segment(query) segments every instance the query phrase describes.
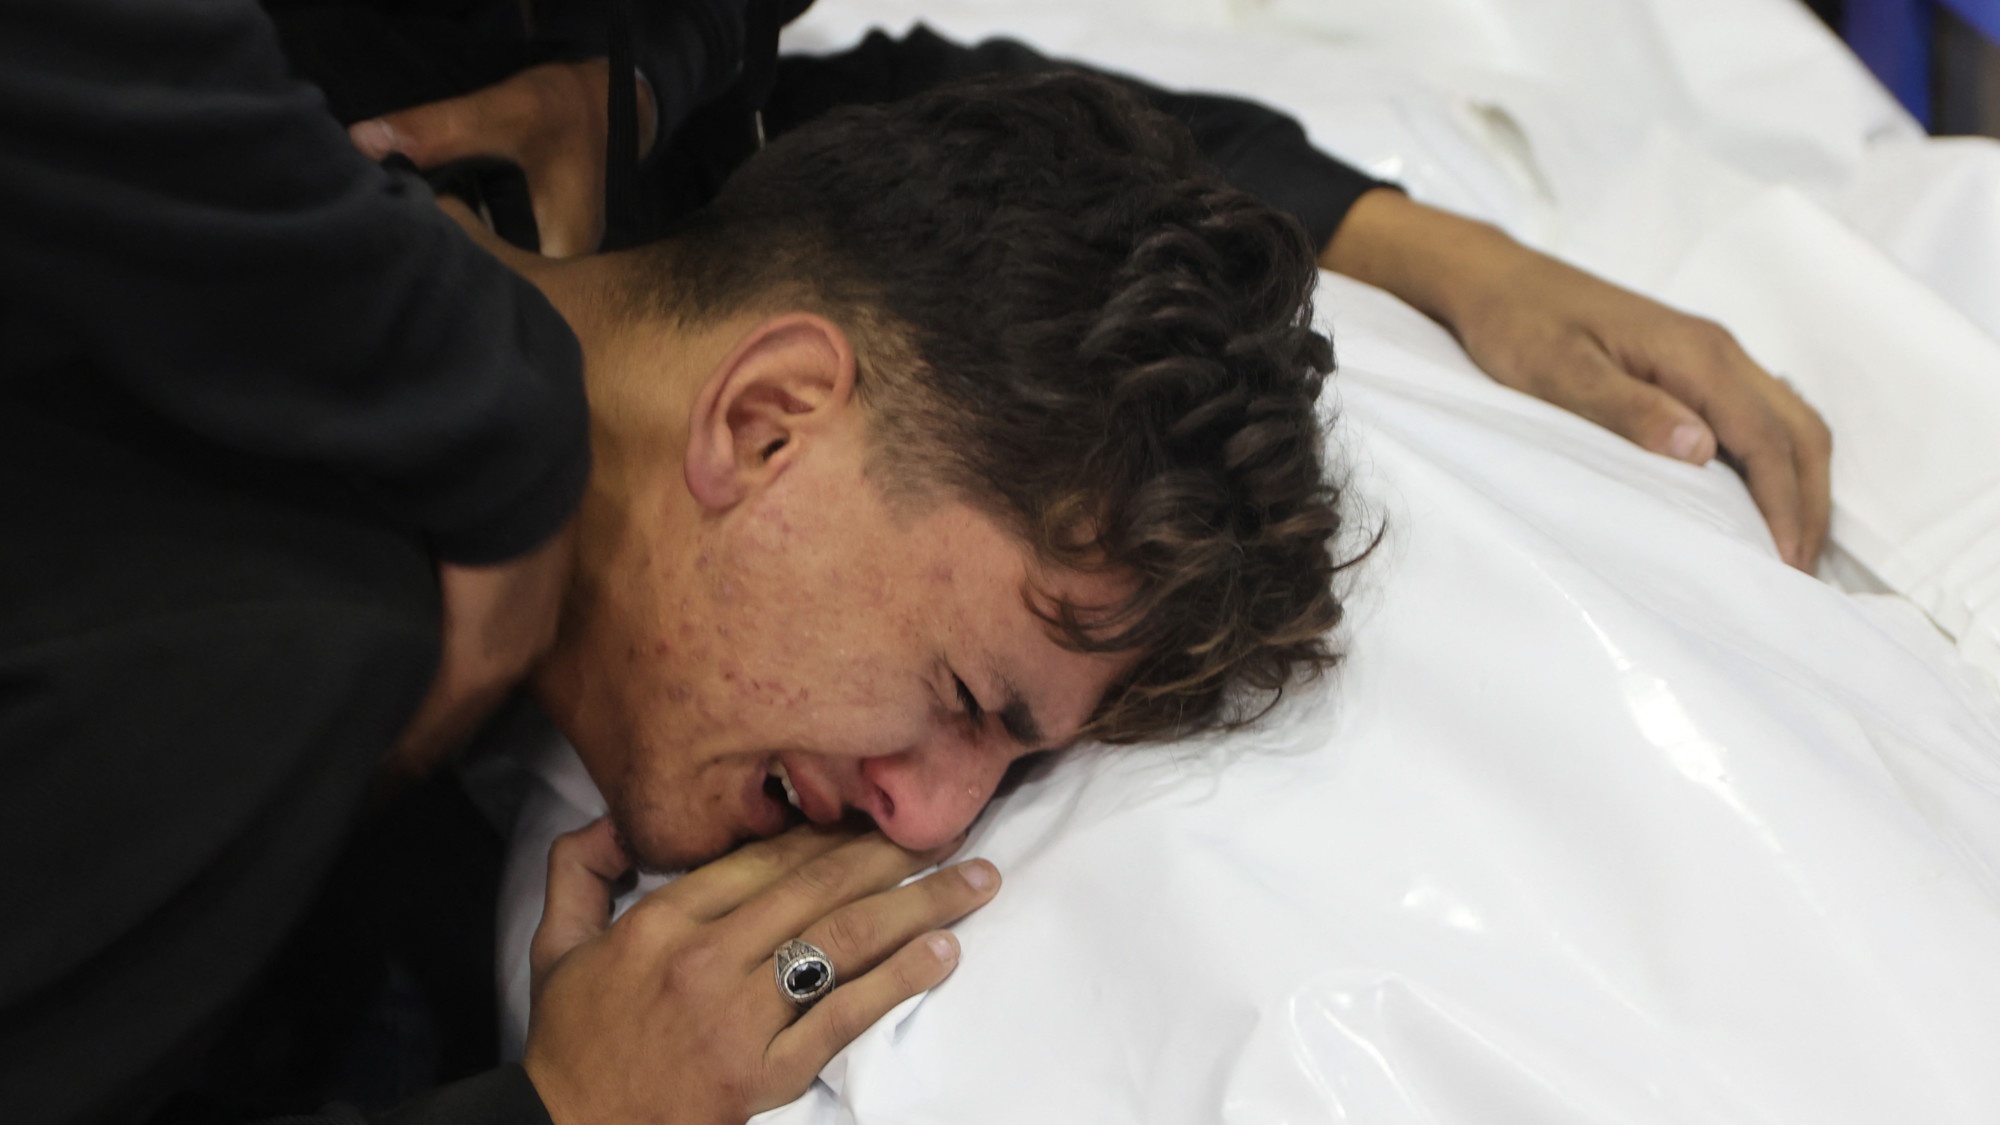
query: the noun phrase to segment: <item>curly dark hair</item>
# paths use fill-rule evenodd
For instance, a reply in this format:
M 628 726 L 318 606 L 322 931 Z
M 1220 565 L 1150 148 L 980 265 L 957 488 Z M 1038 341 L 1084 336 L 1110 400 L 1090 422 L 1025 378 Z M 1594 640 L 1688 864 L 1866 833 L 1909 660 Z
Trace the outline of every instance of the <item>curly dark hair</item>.
M 1317 673 L 1336 660 L 1327 636 L 1343 614 L 1333 587 L 1339 492 L 1326 474 L 1315 404 L 1332 363 L 1331 343 L 1310 326 L 1315 257 L 1298 221 L 1225 184 L 1200 156 L 1188 129 L 1102 78 L 1059 73 L 978 79 L 889 105 L 841 108 L 778 139 L 739 169 L 716 198 L 643 258 L 650 311 L 690 320 L 784 305 L 821 311 L 855 338 L 859 394 L 871 413 L 871 474 L 895 500 L 945 494 L 966 500 L 1010 526 L 1046 565 L 1133 576 L 1134 590 L 1118 607 L 1076 607 L 1026 592 L 1062 642 L 1080 651 L 1139 653 L 1134 668 L 1106 693 L 1084 734 L 1122 743 L 1245 724 L 1264 714 L 1298 673 Z

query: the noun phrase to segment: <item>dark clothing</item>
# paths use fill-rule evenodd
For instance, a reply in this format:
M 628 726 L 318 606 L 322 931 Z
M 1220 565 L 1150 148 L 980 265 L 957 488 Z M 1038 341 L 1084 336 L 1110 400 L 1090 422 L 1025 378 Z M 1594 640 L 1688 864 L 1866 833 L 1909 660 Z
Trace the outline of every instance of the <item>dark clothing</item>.
M 638 175 L 634 212 L 607 230 L 607 247 L 659 239 L 682 216 L 705 204 L 757 146 L 759 130 L 772 139 L 837 105 L 885 103 L 974 75 L 1088 67 L 1048 58 L 1017 42 L 996 38 L 968 48 L 919 25 L 900 40 L 875 31 L 854 48 L 831 56 L 785 56 L 759 64 L 762 52 L 774 49 L 777 23 L 805 7 L 802 0 L 761 0 L 748 6 L 753 54 L 736 81 L 695 101 L 662 101 L 659 140 Z M 476 6 L 448 21 L 424 14 L 389 16 L 375 8 L 308 6 L 275 12 L 286 47 L 300 73 L 321 86 L 337 119 L 349 122 L 483 87 L 558 49 L 524 45 L 504 3 L 498 16 L 482 12 Z M 1129 77 L 1111 75 L 1142 94 L 1153 106 L 1187 123 L 1205 154 L 1230 183 L 1299 218 L 1315 248 L 1324 247 L 1354 202 L 1367 191 L 1390 186 L 1314 148 L 1295 119 L 1257 103 L 1232 97 L 1166 91 Z M 456 175 L 446 181 L 510 208 L 501 232 L 532 249 L 534 234 L 506 169 L 486 169 L 475 187 Z M 603 44 L 602 13 L 585 6 L 570 10 L 562 54 Z M 665 11 L 674 5 L 639 5 L 642 12 Z
M 498 83 L 519 71 L 562 55 L 564 45 L 530 36 L 521 5 L 490 0 L 383 0 L 379 3 L 331 2 L 327 0 L 261 0 L 261 6 L 275 24 L 282 50 L 294 74 L 314 82 L 326 98 L 325 111 L 344 124 L 443 99 Z M 338 82 L 314 81 L 321 76 L 338 76 Z
M 0 8 L 0 311 L 0 394 L 38 393 L 40 386 L 88 376 L 150 411 L 163 427 L 285 466 L 310 466 L 344 483 L 385 519 L 453 562 L 484 563 L 515 557 L 542 542 L 573 510 L 588 472 L 587 425 L 576 340 L 540 294 L 462 236 L 416 179 L 379 169 L 354 151 L 313 88 L 291 77 L 268 20 L 248 0 L 12 0 Z
M 671 135 L 691 114 L 733 88 L 746 87 L 753 104 L 761 99 L 777 56 L 777 37 L 780 29 L 810 7 L 812 0 L 592 0 L 538 6 L 534 34 L 562 58 L 602 57 L 613 53 L 615 39 L 628 38 L 634 68 L 644 75 L 652 91 L 662 137 Z
M 678 130 L 667 132 L 640 174 L 638 225 L 617 240 L 624 245 L 660 237 L 675 220 L 711 200 L 731 172 L 756 150 L 759 133 L 773 139 L 838 105 L 892 102 L 955 80 L 984 74 L 1034 72 L 1060 68 L 1105 71 L 1049 58 L 1017 42 L 996 38 L 968 48 L 919 25 L 900 40 L 875 31 L 854 48 L 832 56 L 780 56 L 769 87 L 747 83 L 731 88 L 692 114 Z M 1186 122 L 1205 155 L 1231 184 L 1300 219 L 1315 249 L 1324 248 L 1356 200 L 1369 190 L 1394 187 L 1313 148 L 1297 120 L 1249 100 L 1214 95 L 1170 92 L 1126 76 L 1112 74 L 1155 107 Z
M 587 423 L 575 337 L 539 293 L 455 231 L 419 180 L 380 170 L 354 152 L 313 88 L 292 78 L 267 18 L 245 0 L 14 0 L 0 7 L 0 754 L 0 1113 L 10 1123 L 141 1120 L 180 1084 L 315 894 L 355 821 L 368 780 L 428 685 L 438 655 L 437 557 L 473 564 L 512 557 L 543 542 L 572 512 L 588 473 Z M 437 1095 L 411 1119 L 547 1122 L 523 1075 L 513 1069 Z
M 367 1111 L 384 1111 L 495 1066 L 498 999 L 495 989 L 494 911 L 505 854 L 504 828 L 514 820 L 524 776 L 517 762 L 481 759 L 374 798 L 306 916 L 171 1103 L 152 1125 L 250 1120 L 338 1102 Z M 504 741 L 506 723 L 540 719 L 522 698 L 485 732 Z
M 436 591 L 426 551 L 334 495 L 318 503 L 292 481 L 246 475 L 244 459 L 152 436 L 95 413 L 86 429 L 59 405 L 0 404 L 0 502 L 9 535 L 0 563 L 0 727 L 5 783 L 0 789 L 0 900 L 8 904 L 0 935 L 0 1103 L 9 1122 L 135 1119 L 172 1088 L 301 913 L 346 835 L 374 767 L 420 698 L 437 658 Z
M 88 428 L 72 424 L 76 405 L 53 397 L 32 405 L 0 400 L 0 503 L 9 536 L 0 550 L 0 838 L 0 902 L 0 1117 L 13 1123 L 141 1121 L 194 1074 L 215 1069 L 203 1056 L 226 1029 L 255 1028 L 259 1059 L 285 1066 L 324 1050 L 331 1069 L 345 1043 L 273 1040 L 272 1029 L 305 1033 L 349 1026 L 382 982 L 356 974 L 404 936 L 372 932 L 386 922 L 425 927 L 434 963 L 412 965 L 435 1010 L 482 1025 L 435 1038 L 486 1052 L 472 1063 L 438 1057 L 426 1078 L 492 1065 L 492 902 L 500 840 L 484 842 L 437 800 L 375 816 L 346 854 L 317 910 L 307 911 L 358 819 L 363 789 L 428 682 L 437 656 L 437 596 L 427 551 L 312 479 L 259 473 L 251 460 L 160 435 L 89 398 Z M 419 1099 L 388 1119 L 410 1125 L 450 1122 L 549 1125 L 522 1071 L 508 1067 Z M 207 1125 L 290 1104 L 284 1095 L 317 1088 L 315 1071 L 284 1090 L 222 1089 L 178 1101 L 163 1121 Z M 288 1020 L 256 1020 L 238 1001 L 278 989 L 294 1004 Z M 471 855 L 446 856 L 444 843 L 471 838 Z
M 1255 102 L 1216 95 L 1169 92 L 1125 76 L 1110 75 L 1141 93 L 1154 107 L 1187 123 L 1203 152 L 1229 183 L 1300 219 L 1316 249 L 1324 247 L 1354 202 L 1365 192 L 1387 185 L 1313 148 L 1300 125 L 1291 117 Z M 876 31 L 847 52 L 825 57 L 787 56 L 780 59 L 775 85 L 763 112 L 766 133 L 776 137 L 835 105 L 894 101 L 954 80 L 982 74 L 1033 72 L 1059 68 L 1094 69 L 1048 58 L 1017 42 L 998 38 L 970 47 L 954 43 L 919 25 L 900 41 Z

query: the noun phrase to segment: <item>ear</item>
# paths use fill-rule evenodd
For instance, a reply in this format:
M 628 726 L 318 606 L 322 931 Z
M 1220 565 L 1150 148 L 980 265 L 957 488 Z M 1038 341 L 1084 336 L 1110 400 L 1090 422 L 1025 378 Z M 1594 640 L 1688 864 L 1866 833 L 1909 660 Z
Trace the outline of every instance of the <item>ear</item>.
M 854 400 L 855 360 L 846 334 L 822 316 L 789 312 L 763 320 L 750 329 L 712 371 L 693 400 L 684 470 L 688 490 L 706 509 L 727 510 L 786 471 Z

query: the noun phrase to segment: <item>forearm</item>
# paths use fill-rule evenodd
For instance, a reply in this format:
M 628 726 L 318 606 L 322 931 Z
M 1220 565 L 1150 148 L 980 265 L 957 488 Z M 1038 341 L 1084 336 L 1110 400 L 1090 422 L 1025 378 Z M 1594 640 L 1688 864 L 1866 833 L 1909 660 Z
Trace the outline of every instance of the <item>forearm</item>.
M 1318 255 L 1320 266 L 1386 290 L 1449 327 L 1477 314 L 1477 303 L 1495 293 L 1495 281 L 1526 249 L 1496 227 L 1416 202 L 1395 190 L 1375 190 L 1362 195 Z

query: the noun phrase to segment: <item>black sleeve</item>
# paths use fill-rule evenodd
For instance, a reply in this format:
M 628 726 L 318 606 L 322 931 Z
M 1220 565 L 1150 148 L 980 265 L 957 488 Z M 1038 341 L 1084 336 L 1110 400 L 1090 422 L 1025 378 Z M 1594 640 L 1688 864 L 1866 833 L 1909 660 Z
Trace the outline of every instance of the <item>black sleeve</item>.
M 426 535 L 441 557 L 466 563 L 496 562 L 535 547 L 566 518 L 579 498 L 590 465 L 579 347 L 563 320 L 538 292 L 472 243 L 440 212 L 419 180 L 376 167 L 354 151 L 312 87 L 291 77 L 268 19 L 247 0 L 11 0 L 0 9 L 0 333 L 81 357 L 175 426 L 234 451 L 327 467 L 351 482 L 390 520 Z M 32 378 L 12 363 L 0 378 Z
M 671 131 L 691 112 L 732 83 L 742 65 L 745 51 L 745 0 L 687 0 L 677 3 L 624 0 L 630 8 L 632 47 L 635 66 L 652 87 L 662 135 Z
M 551 1118 L 522 1066 L 511 1064 L 444 1087 L 373 1120 L 379 1125 L 552 1125 Z
M 1143 95 L 1153 106 L 1188 123 L 1201 149 L 1230 183 L 1299 218 L 1318 248 L 1325 246 L 1355 201 L 1370 189 L 1395 186 L 1373 178 L 1312 147 L 1296 120 L 1253 101 L 1215 95 L 1169 92 L 1125 76 L 1111 74 Z M 986 73 L 1032 72 L 1064 66 L 1094 69 L 1050 59 L 1017 42 L 998 38 L 970 47 L 954 43 L 919 25 L 900 41 L 875 31 L 856 47 L 831 57 L 785 56 L 779 62 L 776 85 L 765 110 L 766 131 L 776 135 L 838 104 L 887 102 L 949 81 Z
M 536 34 L 556 55 L 573 59 L 615 55 L 612 43 L 622 25 L 633 64 L 652 89 L 661 137 L 667 136 L 696 109 L 735 82 L 744 65 L 750 27 L 772 0 L 573 0 L 567 3 L 542 5 L 536 14 Z
M 365 793 L 388 745 L 430 685 L 438 658 L 438 592 L 424 546 L 361 513 L 299 504 L 292 491 L 245 481 L 235 462 L 94 430 L 0 399 L 0 723 L 0 1038 L 0 1121 L 13 1125 L 159 1120 L 236 1125 L 342 1066 L 297 1068 L 349 1040 L 278 1020 L 247 1024 L 274 1032 L 242 1058 L 209 1054 L 256 1002 L 267 973 L 296 971 L 282 957 L 356 833 Z M 394 1125 L 550 1125 L 536 1092 L 520 1067 L 504 1067 L 428 1093 L 383 1119 Z M 332 1029 L 344 1016 L 320 1008 L 299 1013 Z M 360 1124 L 355 1112 L 327 1109 L 317 1119 Z
M 554 1125 L 524 1070 L 517 1064 L 510 1064 L 439 1089 L 384 1114 L 369 1118 L 345 1106 L 331 1106 L 312 1116 L 292 1116 L 266 1120 L 258 1125 Z

